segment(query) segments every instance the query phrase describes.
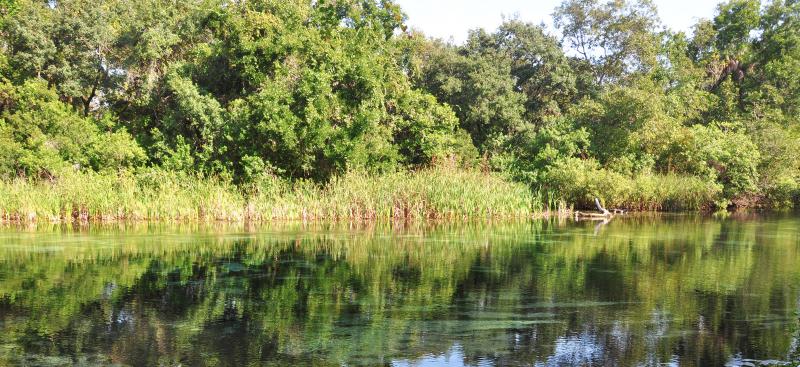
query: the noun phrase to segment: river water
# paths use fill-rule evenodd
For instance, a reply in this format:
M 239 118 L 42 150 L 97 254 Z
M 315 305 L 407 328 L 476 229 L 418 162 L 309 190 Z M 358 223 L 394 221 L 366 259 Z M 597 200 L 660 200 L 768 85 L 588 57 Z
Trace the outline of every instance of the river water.
M 743 366 L 800 362 L 800 216 L 735 216 L 724 218 L 676 215 L 617 217 L 608 223 L 560 220 L 507 223 L 387 224 L 273 224 L 265 226 L 207 225 L 5 226 L 0 229 L 0 365 L 66 366 L 70 365 L 197 366 L 296 365 L 479 366 Z

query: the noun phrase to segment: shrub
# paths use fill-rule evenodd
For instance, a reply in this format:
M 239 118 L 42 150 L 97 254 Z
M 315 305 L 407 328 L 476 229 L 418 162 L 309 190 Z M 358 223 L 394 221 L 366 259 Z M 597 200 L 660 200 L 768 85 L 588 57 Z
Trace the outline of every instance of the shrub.
M 550 189 L 556 191 L 564 201 L 575 204 L 577 208 L 594 208 L 594 198 L 600 198 L 608 207 L 638 210 L 696 210 L 713 207 L 721 196 L 722 190 L 721 185 L 711 181 L 705 181 L 697 177 L 667 174 L 663 175 L 641 173 L 629 176 L 601 168 L 596 161 L 572 158 L 563 160 L 554 165 L 545 175 L 545 181 Z

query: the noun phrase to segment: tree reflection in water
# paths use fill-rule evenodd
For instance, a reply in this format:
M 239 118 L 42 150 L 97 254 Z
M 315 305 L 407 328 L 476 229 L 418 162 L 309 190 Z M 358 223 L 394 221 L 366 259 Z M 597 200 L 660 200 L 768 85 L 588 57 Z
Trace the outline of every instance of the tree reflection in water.
M 596 232 L 593 223 L 548 221 L 527 223 L 402 226 L 285 225 L 279 228 L 134 226 L 75 228 L 3 229 L 0 233 L 0 364 L 244 365 L 285 364 L 339 365 L 343 364 L 599 366 L 632 365 L 714 366 L 752 359 L 797 360 L 800 283 L 800 220 L 793 218 L 731 218 L 719 220 L 690 217 L 632 217 L 612 221 Z

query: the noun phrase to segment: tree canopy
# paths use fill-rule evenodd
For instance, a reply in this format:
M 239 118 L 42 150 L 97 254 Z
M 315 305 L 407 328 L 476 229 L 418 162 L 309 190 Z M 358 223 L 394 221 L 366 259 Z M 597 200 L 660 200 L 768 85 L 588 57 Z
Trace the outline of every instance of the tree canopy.
M 405 25 L 406 14 L 391 0 L 253 0 L 126 1 L 118 0 L 2 0 L 0 12 L 0 177 L 53 177 L 64 169 L 111 171 L 151 166 L 221 176 L 243 184 L 261 175 L 322 182 L 353 169 L 380 172 L 414 169 L 445 160 L 507 173 L 509 177 L 558 194 L 570 180 L 565 167 L 591 167 L 624 181 L 650 175 L 677 175 L 696 178 L 723 188 L 717 205 L 793 205 L 800 193 L 800 75 L 800 3 L 792 0 L 732 0 L 719 4 L 714 18 L 699 20 L 690 34 L 664 29 L 651 0 L 566 0 L 553 11 L 555 31 L 511 17 L 496 30 L 474 29 L 462 45 L 431 39 Z M 592 185 L 568 188 L 589 197 L 601 194 Z M 547 178 L 561 177 L 557 184 Z

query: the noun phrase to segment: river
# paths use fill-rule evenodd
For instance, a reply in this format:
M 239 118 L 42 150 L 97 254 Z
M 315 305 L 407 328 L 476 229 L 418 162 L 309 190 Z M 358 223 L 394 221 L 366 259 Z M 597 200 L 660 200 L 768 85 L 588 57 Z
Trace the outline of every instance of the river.
M 323 224 L 279 223 L 261 226 L 134 224 L 71 226 L 0 226 L 0 365 L 64 366 L 68 365 L 197 366 L 297 365 L 482 366 L 743 366 L 800 361 L 800 217 L 788 215 L 735 215 L 727 218 L 687 215 L 638 215 L 616 218 L 607 223 L 552 220 L 507 223 L 371 224 Z

